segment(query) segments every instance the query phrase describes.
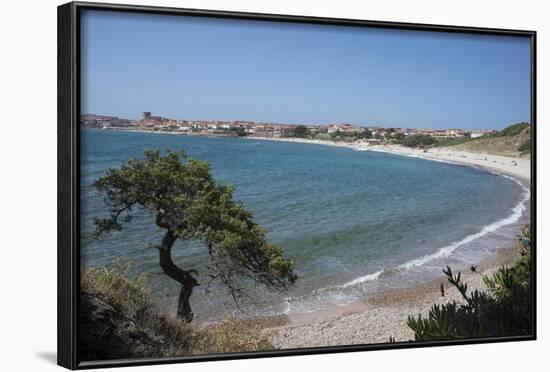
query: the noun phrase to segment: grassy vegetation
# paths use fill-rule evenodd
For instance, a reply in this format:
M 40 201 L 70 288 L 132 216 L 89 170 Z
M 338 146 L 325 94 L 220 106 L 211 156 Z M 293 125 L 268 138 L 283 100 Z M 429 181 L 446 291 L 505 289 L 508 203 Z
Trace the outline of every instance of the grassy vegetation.
M 529 123 L 525 123 L 521 122 L 523 123 L 519 123 L 511 125 L 496 133 L 491 134 L 486 136 L 489 137 L 505 137 L 514 136 L 520 134 L 524 130 L 529 127 Z
M 428 147 L 437 143 L 436 139 L 430 136 L 424 135 L 412 135 L 414 136 L 409 136 L 402 140 L 401 143 L 403 146 L 410 147 Z
M 509 126 L 498 132 L 491 134 L 487 134 L 481 137 L 475 138 L 465 137 L 461 137 L 438 140 L 438 141 L 432 144 L 432 147 L 443 147 L 459 145 L 470 142 L 482 140 L 486 138 L 492 138 L 513 137 L 521 134 L 526 128 L 530 128 L 528 123 L 517 123 Z M 519 146 L 517 150 L 523 154 L 530 153 L 530 140 L 527 140 Z
M 531 140 L 529 139 L 525 141 L 516 149 L 523 155 L 530 154 L 531 152 Z
M 120 260 L 116 260 L 108 266 L 100 268 L 83 269 L 81 277 L 81 289 L 93 292 L 98 292 L 113 301 L 113 304 L 127 315 L 133 317 L 139 313 L 142 317 L 148 317 L 155 304 L 151 301 L 149 292 L 146 286 L 148 280 L 148 276 L 144 274 L 138 275 L 130 279 L 129 274 L 131 267 L 130 263 Z
M 216 352 L 223 353 L 241 351 L 256 351 L 273 349 L 273 346 L 267 336 L 261 334 L 261 327 L 248 324 L 244 321 L 240 321 L 234 318 L 228 318 L 222 323 L 206 327 L 199 333 L 194 341 L 194 352 L 199 354 Z
M 522 257 L 513 267 L 502 267 L 490 276 L 483 278 L 488 290 L 484 291 L 475 290 L 469 293 L 467 286 L 461 279 L 460 273 L 454 276 L 449 266 L 444 271 L 449 281 L 460 293 L 463 299 L 462 304 L 454 301 L 441 305 L 434 304 L 426 318 L 418 314 L 417 318 L 409 316 L 408 325 L 415 333 L 415 340 L 459 339 L 463 338 L 484 337 L 515 336 L 532 334 L 532 287 L 531 232 L 528 225 L 522 232 L 519 241 Z
M 194 326 L 160 310 L 159 302 L 148 289 L 148 275 L 130 275 L 130 264 L 115 260 L 111 265 L 101 268 L 85 269 L 81 270 L 80 336 L 81 360 L 99 360 L 138 357 L 154 357 L 177 356 L 207 353 L 220 353 L 265 350 L 274 348 L 266 335 L 262 335 L 260 327 L 231 318 L 221 323 L 201 328 Z
M 482 152 L 492 154 L 511 156 L 523 155 L 527 157 L 530 153 L 531 142 L 530 133 L 530 126 L 526 123 L 519 123 L 507 127 L 499 132 L 487 135 L 460 143 L 456 143 L 456 148 L 460 150 L 475 152 Z
M 513 137 L 522 133 L 525 129 L 530 127 L 528 123 L 517 123 L 509 126 L 498 132 L 491 134 L 487 134 L 481 137 L 471 139 L 470 135 L 461 137 L 442 139 L 436 139 L 430 136 L 424 135 L 415 135 L 406 137 L 401 133 L 394 134 L 395 130 L 391 128 L 386 130 L 386 136 L 390 142 L 409 147 L 443 147 L 459 145 L 470 142 L 477 142 L 486 138 L 492 138 Z M 358 132 L 348 132 L 320 133 L 311 133 L 305 126 L 298 126 L 292 131 L 285 134 L 285 137 L 291 137 L 313 139 L 338 141 L 347 142 L 354 142 L 357 140 L 368 138 L 378 138 L 383 140 L 384 138 L 380 136 L 374 136 L 370 131 Z M 525 143 L 522 148 L 517 150 L 523 153 L 528 153 L 530 144 Z
M 364 136 L 357 132 L 334 132 L 329 135 L 329 140 L 343 142 L 350 142 L 350 143 L 354 142 L 359 139 L 367 138 L 368 137 Z
M 443 139 L 438 141 L 433 144 L 433 147 L 444 147 L 458 145 L 475 140 L 475 138 L 467 137 L 455 137 L 457 138 L 453 138 Z

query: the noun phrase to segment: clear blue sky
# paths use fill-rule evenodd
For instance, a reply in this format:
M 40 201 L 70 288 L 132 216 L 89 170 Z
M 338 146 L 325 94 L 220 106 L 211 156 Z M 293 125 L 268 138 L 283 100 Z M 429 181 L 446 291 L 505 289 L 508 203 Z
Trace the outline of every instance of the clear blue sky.
M 530 43 L 528 38 L 487 36 L 332 26 L 297 25 L 293 24 L 93 11 L 85 11 L 82 17 L 82 112 L 139 118 L 142 111 L 150 111 L 155 115 L 185 119 L 219 119 L 321 124 L 338 122 L 391 127 L 430 127 L 437 128 L 500 129 L 512 123 L 530 120 Z

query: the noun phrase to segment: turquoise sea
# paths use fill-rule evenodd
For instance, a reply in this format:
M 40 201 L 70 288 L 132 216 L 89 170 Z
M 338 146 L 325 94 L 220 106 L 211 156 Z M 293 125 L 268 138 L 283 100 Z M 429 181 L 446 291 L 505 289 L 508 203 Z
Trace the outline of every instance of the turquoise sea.
M 91 186 L 94 180 L 102 176 L 107 168 L 119 166 L 133 156 L 140 157 L 146 148 L 184 149 L 189 156 L 210 161 L 215 180 L 235 186 L 235 198 L 254 213 L 255 220 L 267 230 L 269 239 L 282 247 L 288 256 L 294 258 L 299 281 L 287 294 L 271 293 L 262 288 L 251 288 L 255 303 L 243 303 L 241 315 L 256 315 L 311 311 L 349 303 L 388 288 L 405 287 L 440 276 L 442 267 L 448 264 L 456 268 L 464 268 L 494 254 L 496 249 L 509 244 L 521 225 L 528 220 L 528 191 L 512 178 L 465 166 L 381 153 L 320 145 L 233 138 L 215 138 L 153 133 L 128 132 L 90 129 L 81 131 L 81 261 L 84 266 L 103 266 L 119 256 L 133 261 L 135 270 L 151 273 L 151 287 L 171 306 L 179 291 L 176 283 L 161 273 L 155 247 L 162 235 L 149 214 L 144 213 L 128 227 L 99 241 L 90 238 L 94 217 L 107 216 L 103 199 Z M 237 311 L 222 285 L 214 285 L 208 289 L 199 286 L 190 299 L 198 320 L 205 321 L 219 319 Z M 199 271 L 199 282 L 206 283 L 207 252 L 198 242 L 178 242 L 174 249 L 175 262 L 186 269 L 195 268 Z

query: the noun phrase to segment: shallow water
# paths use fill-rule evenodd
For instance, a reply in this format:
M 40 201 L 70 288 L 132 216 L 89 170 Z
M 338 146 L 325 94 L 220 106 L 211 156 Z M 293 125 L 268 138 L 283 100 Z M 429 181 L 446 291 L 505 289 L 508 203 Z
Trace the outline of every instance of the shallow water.
M 318 145 L 232 138 L 214 138 L 148 133 L 83 130 L 81 159 L 82 217 L 82 263 L 86 266 L 102 266 L 117 257 L 131 258 L 137 270 L 153 273 L 151 286 L 171 304 L 178 292 L 176 283 L 162 274 L 158 264 L 157 250 L 153 246 L 158 243 L 162 233 L 147 213 L 135 219 L 130 227 L 99 242 L 86 238 L 93 228 L 93 217 L 107 216 L 103 199 L 91 187 L 92 182 L 101 176 L 108 167 L 119 166 L 133 156 L 140 156 L 145 148 L 185 149 L 189 156 L 210 161 L 215 180 L 235 186 L 235 197 L 254 213 L 255 220 L 267 230 L 269 239 L 284 248 L 286 255 L 293 258 L 299 279 L 295 287 L 285 295 L 269 293 L 260 288 L 252 288 L 251 293 L 259 302 L 255 304 L 244 304 L 243 309 L 251 315 L 296 311 L 301 312 L 348 303 L 383 289 L 406 286 L 438 276 L 445 265 L 462 266 L 477 262 L 509 242 L 525 218 L 520 218 L 528 193 L 515 180 L 469 167 L 387 154 Z M 201 320 L 216 320 L 236 310 L 223 287 L 215 284 L 207 294 L 197 289 L 192 298 L 192 305 Z M 180 242 L 174 249 L 175 261 L 185 268 L 198 268 L 200 281 L 205 282 L 206 249 L 196 242 Z

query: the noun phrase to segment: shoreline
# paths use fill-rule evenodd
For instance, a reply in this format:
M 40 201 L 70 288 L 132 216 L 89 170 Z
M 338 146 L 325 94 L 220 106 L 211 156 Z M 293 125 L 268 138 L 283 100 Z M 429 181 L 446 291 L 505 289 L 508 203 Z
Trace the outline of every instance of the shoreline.
M 269 322 L 264 320 L 263 332 L 268 335 L 278 349 L 384 343 L 389 342 L 390 336 L 398 342 L 414 340 L 414 333 L 407 325 L 407 316 L 427 315 L 429 310 L 434 303 L 441 304 L 454 300 L 460 303 L 462 299 L 458 292 L 443 275 L 426 283 L 420 283 L 410 288 L 389 289 L 370 298 L 361 300 L 348 305 L 306 314 L 287 314 L 285 323 L 278 319 L 273 326 L 269 327 Z M 491 274 L 500 267 L 514 264 L 520 258 L 519 247 L 515 244 L 500 249 L 496 255 L 479 263 L 476 272 L 472 272 L 468 269 L 454 270 L 455 273 L 461 271 L 463 281 L 468 284 L 469 291 L 477 289 L 482 290 L 486 288 L 483 282 L 483 277 Z M 440 288 L 443 282 L 446 297 L 441 297 Z
M 477 167 L 492 172 L 496 172 L 516 177 L 524 184 L 530 187 L 531 163 L 530 158 L 525 158 L 502 155 L 496 155 L 484 153 L 477 153 L 466 151 L 453 149 L 452 147 L 439 147 L 427 149 L 426 151 L 406 147 L 399 145 L 370 145 L 362 143 L 337 141 L 317 140 L 301 138 L 247 136 L 245 137 L 233 137 L 194 135 L 175 132 L 142 130 L 138 129 L 108 129 L 114 131 L 173 135 L 186 136 L 193 136 L 211 138 L 226 138 L 269 141 L 292 142 L 306 144 L 312 144 L 336 147 L 347 148 L 358 151 L 368 151 L 381 152 L 394 155 L 422 158 L 427 160 L 447 162 L 462 165 Z M 512 162 L 517 163 L 514 166 Z
M 369 145 L 364 143 L 303 139 L 299 138 L 273 138 L 248 136 L 243 138 L 250 140 L 258 140 L 288 142 L 307 144 L 312 144 L 336 147 L 347 148 L 358 151 L 370 151 L 402 156 L 421 158 L 426 160 L 446 162 L 454 164 L 477 167 L 492 172 L 497 172 L 517 178 L 524 184 L 530 185 L 531 162 L 530 158 L 525 158 L 474 152 L 453 149 L 452 147 L 437 147 L 428 149 L 425 151 L 406 147 L 399 145 Z

